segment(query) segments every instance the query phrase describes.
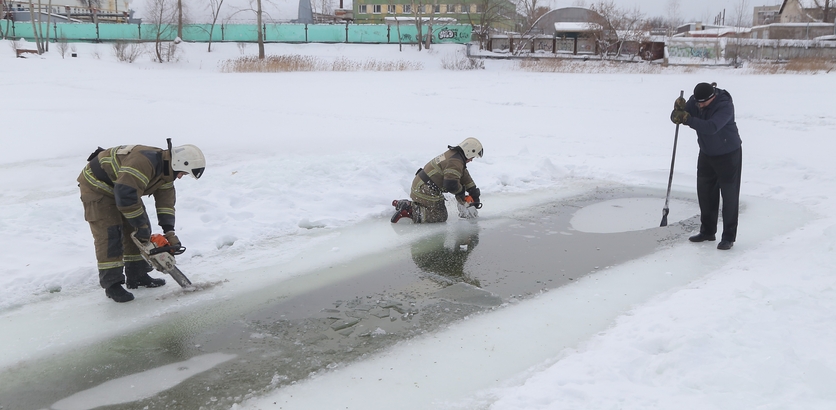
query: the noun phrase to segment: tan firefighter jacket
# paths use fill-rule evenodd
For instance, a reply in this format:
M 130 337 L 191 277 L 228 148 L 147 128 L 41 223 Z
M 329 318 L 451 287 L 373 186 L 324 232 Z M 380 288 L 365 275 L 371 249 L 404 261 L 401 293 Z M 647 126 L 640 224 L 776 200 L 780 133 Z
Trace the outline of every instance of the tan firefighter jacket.
M 428 195 L 421 193 L 421 189 L 413 189 L 413 193 L 417 199 L 430 202 L 436 202 L 443 199 L 442 192 L 448 192 L 457 195 L 463 195 L 465 191 L 474 196 L 474 200 L 478 201 L 479 191 L 469 173 L 466 167 L 466 162 L 464 156 L 459 149 L 451 148 L 442 154 L 434 158 L 425 165 L 417 174 L 413 184 L 413 188 L 427 182 L 422 180 L 421 175 L 422 170 L 440 192 L 436 195 Z
M 176 193 L 173 183 L 175 176 L 171 168 L 169 151 L 154 147 L 139 145 L 123 145 L 102 150 L 86 165 L 78 179 L 79 184 L 87 184 L 108 195 L 113 196 L 118 209 L 133 227 L 137 228 L 151 224 L 140 198 L 144 195 L 154 195 L 158 223 L 165 230 L 174 229 Z

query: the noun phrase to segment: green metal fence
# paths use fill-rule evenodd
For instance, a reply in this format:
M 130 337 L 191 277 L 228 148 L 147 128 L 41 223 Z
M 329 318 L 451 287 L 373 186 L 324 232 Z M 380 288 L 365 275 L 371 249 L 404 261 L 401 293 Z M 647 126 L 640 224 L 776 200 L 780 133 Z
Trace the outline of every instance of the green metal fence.
M 305 43 L 309 42 L 326 43 L 413 43 L 418 42 L 417 29 L 412 23 L 399 26 L 340 24 L 264 24 L 264 42 Z M 136 24 L 52 23 L 50 28 L 49 39 L 53 41 L 109 42 L 118 41 L 153 41 L 159 38 L 165 41 L 173 40 L 176 36 L 176 26 L 166 25 Z M 244 24 L 218 24 L 213 27 L 207 24 L 184 25 L 182 38 L 184 41 L 205 42 L 211 41 L 218 42 L 257 42 L 257 26 Z M 470 41 L 472 32 L 471 25 L 437 25 L 433 27 L 433 43 L 450 43 L 463 44 Z M 0 33 L 5 34 L 14 39 L 24 38 L 28 41 L 34 41 L 33 23 L 15 22 L 8 20 L 0 20 Z M 40 33 L 46 34 L 47 23 L 40 23 Z

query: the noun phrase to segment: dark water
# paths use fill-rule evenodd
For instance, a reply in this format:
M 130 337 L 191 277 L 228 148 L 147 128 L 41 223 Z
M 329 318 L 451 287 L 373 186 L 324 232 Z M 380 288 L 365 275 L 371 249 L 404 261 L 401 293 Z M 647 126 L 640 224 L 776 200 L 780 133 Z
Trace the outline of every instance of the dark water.
M 495 309 L 512 300 L 520 300 L 563 285 L 604 268 L 644 256 L 671 242 L 683 240 L 698 222 L 694 218 L 662 228 L 652 227 L 642 231 L 596 234 L 569 230 L 571 214 L 585 205 L 620 197 L 659 197 L 660 193 L 625 189 L 595 192 L 583 197 L 540 206 L 482 228 L 479 221 L 449 221 L 445 230 L 416 242 L 396 255 L 375 255 L 266 287 L 259 293 L 272 295 L 255 305 L 244 302 L 254 295 L 240 295 L 241 300 L 227 301 L 201 311 L 161 318 L 158 324 L 105 342 L 73 351 L 59 358 L 27 363 L 0 374 L 0 409 L 31 409 L 48 408 L 57 401 L 107 381 L 209 353 L 235 354 L 236 358 L 190 378 L 175 387 L 143 400 L 99 408 L 108 409 L 225 409 L 249 397 L 364 358 L 395 343 L 437 329 L 470 315 Z M 228 309 L 229 314 L 220 322 L 214 309 Z M 409 230 L 411 225 L 401 223 L 392 229 Z M 331 280 L 316 281 L 317 275 Z

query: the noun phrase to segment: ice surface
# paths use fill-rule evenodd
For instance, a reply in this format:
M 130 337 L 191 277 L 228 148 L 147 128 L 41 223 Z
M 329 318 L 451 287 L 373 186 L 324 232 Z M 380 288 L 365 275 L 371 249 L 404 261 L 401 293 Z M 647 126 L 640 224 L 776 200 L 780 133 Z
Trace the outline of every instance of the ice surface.
M 600 202 L 585 207 L 577 211 L 570 222 L 573 228 L 580 231 L 594 233 L 603 233 L 626 232 L 651 228 L 659 225 L 661 221 L 664 202 L 654 198 L 621 198 Z M 699 207 L 693 202 L 678 200 L 670 200 L 669 205 L 668 224 L 672 224 L 699 214 Z
M 0 153 L 0 249 L 4 249 L 0 291 L 0 372 L 113 338 L 183 312 L 223 305 L 211 314 L 235 314 L 232 297 L 318 269 L 385 249 L 400 249 L 436 228 L 388 225 L 392 200 L 406 197 L 416 168 L 465 136 L 478 136 L 490 154 L 468 165 L 482 191 L 481 225 L 531 206 L 612 184 L 664 189 L 668 178 L 673 127 L 667 118 L 674 98 L 700 81 L 715 81 L 733 94 L 743 141 L 743 205 L 738 241 L 730 252 L 718 252 L 713 243 L 673 245 L 669 250 L 600 273 L 567 287 L 408 343 L 358 364 L 335 370 L 237 407 L 272 407 L 273 400 L 312 405 L 361 403 L 370 408 L 404 404 L 431 408 L 506 409 L 567 408 L 781 408 L 832 409 L 835 361 L 836 263 L 836 160 L 836 120 L 833 116 L 834 73 L 764 76 L 742 70 L 666 70 L 661 74 L 568 74 L 524 72 L 508 61 L 486 61 L 485 71 L 441 71 L 441 60 L 455 57 L 464 47 L 435 45 L 430 53 L 384 45 L 267 44 L 267 53 L 422 62 L 424 70 L 408 72 L 220 74 L 217 63 L 240 55 L 235 43 L 217 44 L 216 52 L 206 54 L 204 45 L 180 43 L 180 61 L 172 64 L 116 62 L 109 45 L 77 44 L 79 58 L 65 59 L 52 52 L 38 58 L 16 59 L 12 53 L 0 53 L 3 95 L 14 96 L 3 109 L 3 149 Z M 189 250 L 177 263 L 192 281 L 217 285 L 187 295 L 170 286 L 137 291 L 137 300 L 120 306 L 106 299 L 98 286 L 89 229 L 83 218 L 75 180 L 87 155 L 97 146 L 142 143 L 160 146 L 166 136 L 202 147 L 210 163 L 202 180 L 178 181 L 177 230 Z M 613 228 L 629 231 L 659 224 L 664 197 L 649 205 L 581 209 L 572 225 L 578 230 Z M 694 195 L 697 146 L 692 130 L 681 129 L 673 188 L 676 197 Z M 669 218 L 686 218 L 686 205 L 674 200 Z M 355 230 L 364 240 L 340 241 L 345 229 Z M 764 91 L 764 83 L 780 89 L 780 102 Z M 362 93 L 342 92 L 346 86 L 362 87 Z
M 111 380 L 92 388 L 78 393 L 54 403 L 51 408 L 55 410 L 87 410 L 103 406 L 127 403 L 149 397 L 176 386 L 184 380 L 234 358 L 235 355 L 220 353 L 213 353 L 194 357 L 188 360 L 163 366 L 135 374 Z

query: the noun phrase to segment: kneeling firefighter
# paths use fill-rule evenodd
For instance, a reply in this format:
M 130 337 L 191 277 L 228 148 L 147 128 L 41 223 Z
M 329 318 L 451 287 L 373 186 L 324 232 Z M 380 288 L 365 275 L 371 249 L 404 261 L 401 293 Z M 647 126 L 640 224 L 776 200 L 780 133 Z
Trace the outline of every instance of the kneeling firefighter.
M 392 203 L 396 210 L 391 219 L 391 223 L 396 223 L 401 217 L 410 217 L 414 223 L 426 223 L 445 222 L 448 216 L 443 193 L 449 192 L 454 195 L 460 206 L 460 217 L 471 217 L 476 215 L 475 209 L 481 209 L 480 192 L 465 166 L 475 158 L 483 156 L 483 146 L 477 138 L 469 137 L 456 146 L 448 146 L 448 150 L 430 161 L 422 168 L 417 171 L 411 187 L 410 199 L 396 200 Z M 473 210 L 470 212 L 462 212 L 463 209 Z
M 165 284 L 165 279 L 153 278 L 147 274 L 153 269 L 142 257 L 130 235 L 135 232 L 135 237 L 142 242 L 149 241 L 151 234 L 150 222 L 141 197 L 153 194 L 158 222 L 171 246 L 181 246 L 180 242 L 175 233 L 175 194 L 174 180 L 188 174 L 199 180 L 205 170 L 205 158 L 201 150 L 193 145 L 184 145 L 172 148 L 170 138 L 167 149 L 138 145 L 124 145 L 106 149 L 99 148 L 88 157 L 88 161 L 77 180 L 79 185 L 85 220 L 89 223 L 94 240 L 100 283 L 107 297 L 117 302 L 127 302 L 134 299 L 134 295 L 123 288 L 122 283 L 130 289 L 142 287 L 157 287 Z

